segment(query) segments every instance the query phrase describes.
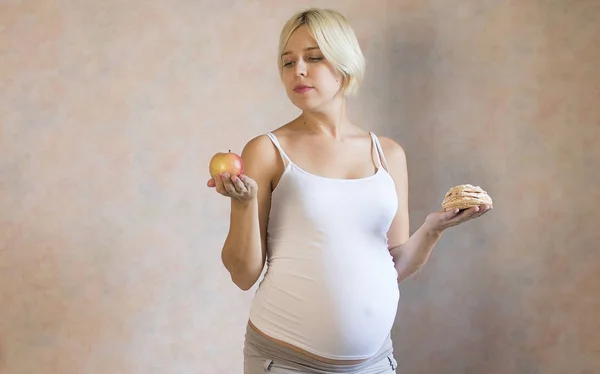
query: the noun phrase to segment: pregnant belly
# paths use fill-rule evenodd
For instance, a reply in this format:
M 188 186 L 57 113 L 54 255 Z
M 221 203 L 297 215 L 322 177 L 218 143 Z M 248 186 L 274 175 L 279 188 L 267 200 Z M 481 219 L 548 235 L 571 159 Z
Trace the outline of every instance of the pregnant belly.
M 361 270 L 354 272 L 326 269 L 320 272 L 303 271 L 297 267 L 288 267 L 282 262 L 272 264 L 261 285 L 251 306 L 251 321 L 264 334 L 324 358 L 339 360 L 359 360 L 371 357 L 381 346 L 389 334 L 395 318 L 399 294 L 395 270 L 392 263 L 386 262 L 377 266 L 371 263 L 362 263 Z

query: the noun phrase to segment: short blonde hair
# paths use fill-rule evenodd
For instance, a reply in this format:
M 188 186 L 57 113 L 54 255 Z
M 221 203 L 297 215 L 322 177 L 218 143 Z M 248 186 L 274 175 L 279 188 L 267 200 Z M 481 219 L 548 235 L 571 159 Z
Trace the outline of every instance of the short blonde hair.
M 346 94 L 354 95 L 363 81 L 365 66 L 365 59 L 356 36 L 346 17 L 332 9 L 309 8 L 293 15 L 285 24 L 280 35 L 278 55 L 278 65 L 281 78 L 283 67 L 282 54 L 292 34 L 301 26 L 306 25 L 310 34 L 317 42 L 326 59 L 343 75 L 342 91 Z

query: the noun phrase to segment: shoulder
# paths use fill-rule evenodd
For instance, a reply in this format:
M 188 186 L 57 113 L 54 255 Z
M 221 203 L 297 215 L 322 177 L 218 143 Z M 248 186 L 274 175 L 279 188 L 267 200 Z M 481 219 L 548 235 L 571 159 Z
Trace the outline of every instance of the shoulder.
M 257 135 L 252 138 L 248 140 L 243 149 L 252 152 L 263 150 L 266 148 L 272 148 L 273 144 L 267 133 L 263 133 L 258 135 Z
M 255 136 L 250 139 L 245 145 L 242 151 L 242 157 L 245 162 L 265 162 L 271 160 L 275 160 L 277 156 L 277 150 L 275 146 L 272 141 L 266 133 Z
M 408 171 L 405 151 L 401 145 L 393 139 L 386 137 L 378 137 L 385 157 L 387 162 L 387 169 L 390 176 L 391 176 L 395 183 L 399 196 L 404 196 L 404 199 L 406 199 L 408 188 Z
M 280 137 L 285 136 L 289 127 L 292 122 L 288 122 L 268 132 L 257 135 L 252 138 L 245 144 L 242 157 L 246 154 L 246 156 L 253 159 L 258 157 L 262 162 L 267 161 L 275 161 L 280 158 L 279 152 L 274 143 L 269 136 L 269 134 L 274 135 L 279 142 Z
M 244 163 L 244 167 L 245 173 L 252 178 L 261 178 L 265 180 L 269 179 L 272 182 L 277 179 L 276 176 L 282 174 L 285 167 L 283 160 L 279 151 L 267 133 L 263 133 L 251 138 L 245 145 L 242 151 L 241 157 Z
M 382 135 L 379 139 L 384 154 L 389 164 L 401 166 L 402 164 L 406 164 L 406 154 L 404 148 L 397 142 L 393 139 Z

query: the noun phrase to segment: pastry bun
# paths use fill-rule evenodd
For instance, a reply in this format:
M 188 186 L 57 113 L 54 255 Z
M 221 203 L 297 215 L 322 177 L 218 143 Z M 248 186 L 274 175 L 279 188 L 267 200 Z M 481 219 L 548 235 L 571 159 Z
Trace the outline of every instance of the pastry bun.
M 493 202 L 490 196 L 481 187 L 468 184 L 463 184 L 452 187 L 446 194 L 441 205 L 444 210 L 461 209 L 459 210 L 468 209 L 476 206 L 485 205 L 493 206 Z

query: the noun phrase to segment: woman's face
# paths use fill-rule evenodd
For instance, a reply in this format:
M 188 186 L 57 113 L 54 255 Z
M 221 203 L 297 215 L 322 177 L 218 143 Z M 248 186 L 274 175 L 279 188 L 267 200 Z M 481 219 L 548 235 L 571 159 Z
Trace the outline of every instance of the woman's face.
M 341 97 L 342 76 L 322 54 L 316 41 L 310 34 L 306 26 L 301 26 L 291 36 L 281 57 L 282 61 L 282 79 L 288 96 L 294 105 L 303 110 L 315 110 L 330 102 L 337 97 Z

